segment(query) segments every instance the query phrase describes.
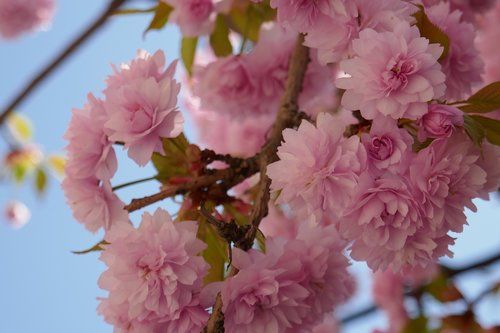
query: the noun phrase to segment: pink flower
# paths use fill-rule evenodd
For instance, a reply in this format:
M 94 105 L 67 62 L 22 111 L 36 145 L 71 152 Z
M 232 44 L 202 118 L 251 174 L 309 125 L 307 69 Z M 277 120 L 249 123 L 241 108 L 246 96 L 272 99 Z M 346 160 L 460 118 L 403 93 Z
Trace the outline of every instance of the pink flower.
M 485 70 L 483 74 L 484 81 L 488 83 L 500 81 L 500 44 L 491 41 L 500 40 L 500 30 L 497 23 L 500 21 L 500 3 L 497 3 L 493 10 L 492 10 L 478 18 L 478 23 L 479 29 L 476 41 L 476 45 L 485 63 Z
M 412 193 L 407 181 L 404 177 L 387 174 L 380 178 L 373 180 L 368 177 L 361 182 L 356 195 L 352 198 L 352 205 L 346 210 L 346 214 L 338 220 L 339 232 L 346 240 L 353 241 L 352 246 L 351 257 L 357 260 L 364 260 L 374 270 L 387 268 L 390 263 L 396 271 L 405 265 L 416 266 L 417 264 L 424 265 L 446 253 L 442 253 L 443 248 L 438 246 L 438 239 L 442 245 L 446 240 L 445 234 L 432 232 L 428 223 L 423 217 L 418 202 Z
M 428 108 L 428 113 L 424 114 L 417 122 L 419 126 L 418 138 L 422 143 L 427 137 L 434 138 L 449 138 L 457 126 L 463 126 L 463 112 L 456 108 L 450 106 L 437 104 L 430 104 Z
M 65 195 L 68 204 L 71 208 L 74 216 L 77 221 L 85 225 L 85 228 L 91 232 L 95 233 L 102 227 L 107 231 L 115 224 L 123 224 L 128 222 L 128 213 L 122 208 L 126 205 L 112 192 L 109 181 L 101 182 L 96 178 L 82 179 L 74 179 L 66 176 L 61 185 Z
M 55 10 L 55 4 L 54 0 L 0 0 L 0 35 L 6 39 L 10 39 L 15 38 L 25 32 L 47 27 L 52 20 Z
M 165 72 L 158 71 L 163 59 L 163 55 L 160 51 L 155 56 L 141 55 L 127 67 L 122 67 L 122 71 L 114 75 L 117 77 L 108 79 L 110 85 L 105 92 L 107 97 L 105 105 L 109 118 L 105 123 L 105 129 L 111 141 L 123 142 L 128 151 L 128 156 L 141 166 L 146 164 L 154 152 L 163 153 L 162 138 L 175 137 L 183 131 L 183 118 L 177 107 L 177 96 L 180 90 L 180 85 L 174 80 L 175 62 L 170 65 Z
M 234 118 L 240 118 L 244 116 L 255 115 L 260 115 L 258 107 L 258 96 L 257 85 L 249 70 L 247 63 L 244 57 L 236 55 L 232 55 L 225 58 L 220 58 L 204 67 L 200 67 L 195 72 L 196 81 L 194 87 L 194 94 L 200 97 L 201 101 L 201 107 L 209 111 L 219 112 Z
M 476 163 L 478 166 L 486 172 L 486 181 L 483 186 L 480 192 L 480 197 L 485 200 L 489 200 L 489 193 L 497 191 L 500 187 L 500 168 L 498 167 L 500 164 L 500 147 L 496 145 L 491 144 L 485 141 L 482 146 L 482 153 Z
M 393 118 L 377 117 L 372 124 L 369 134 L 362 134 L 362 141 L 366 149 L 369 163 L 371 171 L 375 174 L 380 174 L 385 170 L 389 170 L 393 172 L 404 170 L 408 162 L 408 155 L 411 154 L 411 147 L 413 140 L 409 133 L 404 129 L 398 128 L 397 123 Z
M 296 238 L 298 231 L 299 226 L 299 222 L 295 219 L 291 218 L 284 213 L 279 207 L 269 202 L 268 215 L 264 218 L 262 220 L 259 226 L 259 230 L 267 237 L 280 237 L 288 239 L 292 239 Z
M 276 203 L 288 203 L 296 212 L 303 211 L 308 215 L 314 214 L 319 222 L 322 215 L 338 216 L 349 202 L 353 191 L 357 187 L 359 175 L 366 169 L 366 151 L 357 137 L 343 138 L 344 126 L 336 121 L 334 117 L 326 113 L 319 113 L 316 127 L 307 121 L 303 121 L 297 130 L 287 129 L 283 131 L 284 142 L 278 149 L 279 160 L 269 165 L 267 169 L 267 175 L 272 179 L 271 191 L 281 191 Z
M 213 30 L 215 19 L 215 9 L 213 0 L 161 0 L 164 2 L 173 6 L 174 10 L 170 15 L 170 20 L 178 25 L 184 38 L 209 34 Z
M 225 317 L 225 329 L 229 332 L 288 332 L 299 332 L 303 329 L 310 329 L 321 320 L 326 312 L 331 312 L 336 305 L 345 301 L 353 291 L 353 282 L 347 271 L 348 261 L 341 251 L 344 243 L 332 235 L 335 231 L 333 225 L 326 228 L 304 224 L 296 240 L 286 240 L 282 238 L 267 238 L 266 242 L 267 252 L 264 254 L 252 249 L 247 252 L 235 249 L 233 253 L 233 262 L 240 272 L 224 282 L 221 292 Z
M 461 21 L 462 12 L 458 10 L 451 11 L 450 6 L 448 2 L 443 2 L 426 10 L 429 19 L 446 33 L 450 40 L 450 46 L 448 54 L 441 62 L 442 70 L 446 76 L 446 89 L 444 97 L 449 100 L 460 100 L 470 95 L 473 88 L 482 83 L 481 75 L 484 69 L 484 64 L 480 57 L 478 52 L 474 46 L 475 32 L 474 26 L 470 23 Z
M 117 170 L 117 159 L 113 148 L 112 143 L 104 132 L 104 123 L 107 119 L 107 115 L 102 101 L 89 94 L 88 97 L 88 102 L 81 111 L 77 109 L 73 110 L 73 115 L 64 137 L 69 142 L 66 148 L 68 152 L 68 161 L 65 168 L 67 175 L 75 179 L 82 179 L 95 177 L 105 181 L 110 180 Z
M 5 214 L 6 220 L 9 225 L 15 229 L 18 229 L 24 226 L 31 218 L 31 214 L 29 208 L 23 203 L 19 201 L 9 201 L 5 208 Z
M 291 27 L 298 32 L 306 32 L 323 16 L 330 16 L 330 17 L 338 15 L 343 16 L 349 16 L 353 17 L 357 16 L 357 9 L 355 5 L 352 1 L 344 0 L 300 0 L 296 1 L 280 0 L 271 0 L 271 7 L 278 9 L 278 22 L 279 22 L 286 27 Z
M 99 287 L 109 291 L 109 298 L 104 298 L 98 308 L 99 313 L 120 332 L 172 332 L 187 333 L 200 331 L 208 318 L 208 314 L 200 304 L 199 295 L 204 277 L 208 269 L 208 265 L 198 254 L 207 247 L 203 242 L 196 238 L 197 224 L 193 221 L 173 222 L 167 212 L 158 208 L 153 215 L 145 213 L 138 229 L 129 224 L 116 225 L 106 234 L 106 239 L 110 244 L 105 246 L 100 258 L 109 268 L 99 278 Z
M 427 102 L 443 95 L 445 88 L 444 82 L 445 76 L 441 71 L 437 60 L 442 52 L 443 48 L 436 44 L 429 44 L 427 39 L 420 37 L 418 30 L 415 26 L 411 27 L 405 22 L 401 22 L 395 27 L 393 32 L 383 32 L 379 33 L 371 29 L 366 29 L 361 32 L 359 39 L 353 40 L 353 49 L 356 54 L 355 58 L 342 61 L 340 67 L 351 77 L 337 79 L 337 87 L 347 90 L 342 97 L 342 105 L 351 110 L 360 110 L 365 119 L 374 119 L 380 114 L 397 119 L 403 117 L 415 119 L 421 116 L 427 112 Z
M 321 323 L 313 327 L 311 333 L 338 333 L 340 332 L 337 321 L 335 319 L 332 314 L 327 314 Z

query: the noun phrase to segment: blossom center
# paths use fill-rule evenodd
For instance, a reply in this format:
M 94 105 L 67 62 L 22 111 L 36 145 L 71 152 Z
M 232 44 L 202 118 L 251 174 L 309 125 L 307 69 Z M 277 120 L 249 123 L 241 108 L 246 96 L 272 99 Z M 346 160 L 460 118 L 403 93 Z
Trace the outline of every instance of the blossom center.
M 370 157 L 377 160 L 385 160 L 393 154 L 393 143 L 391 139 L 386 136 L 380 137 L 374 137 L 371 142 L 371 144 L 368 150 Z
M 386 87 L 385 91 L 388 96 L 391 92 L 403 89 L 407 86 L 408 82 L 408 77 L 412 74 L 416 72 L 418 68 L 417 62 L 412 59 L 408 59 L 403 55 L 400 54 L 390 60 L 387 65 L 385 70 L 382 75 L 383 82 L 384 82 Z

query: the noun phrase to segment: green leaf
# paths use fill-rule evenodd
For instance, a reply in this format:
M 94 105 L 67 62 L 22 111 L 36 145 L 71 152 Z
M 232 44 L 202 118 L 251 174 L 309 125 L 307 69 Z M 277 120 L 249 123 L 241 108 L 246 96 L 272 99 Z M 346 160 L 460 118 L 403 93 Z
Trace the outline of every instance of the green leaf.
M 467 99 L 466 105 L 458 107 L 464 112 L 469 113 L 486 113 L 494 111 L 500 109 L 500 82 L 494 82 L 481 89 Z
M 15 165 L 12 170 L 12 174 L 15 182 L 18 184 L 22 183 L 26 178 L 28 171 L 28 169 L 25 164 L 20 163 L 16 165 Z
M 421 316 L 416 318 L 409 321 L 405 326 L 402 332 L 403 333 L 424 333 L 428 332 L 427 325 L 427 318 Z
M 416 138 L 413 144 L 412 148 L 414 152 L 418 152 L 428 147 L 434 140 L 434 138 L 429 138 L 424 141 L 425 142 L 419 142 Z
M 80 255 L 98 251 L 102 251 L 104 248 L 101 246 L 104 245 L 110 244 L 104 240 L 102 240 L 90 248 L 85 250 L 79 251 L 70 251 L 74 254 Z
M 477 123 L 481 125 L 484 131 L 485 136 L 487 140 L 491 143 L 495 145 L 500 146 L 500 121 L 495 119 L 476 115 L 469 116 Z
M 229 28 L 227 27 L 223 17 L 220 15 L 218 15 L 215 24 L 215 28 L 209 39 L 210 40 L 210 44 L 214 53 L 218 57 L 223 57 L 232 54 L 233 50 L 231 43 L 229 39 Z
M 156 12 L 156 11 L 158 7 L 157 6 L 155 7 L 143 9 L 138 9 L 128 8 L 115 10 L 112 14 L 113 15 L 121 15 L 138 14 L 151 13 Z
M 428 284 L 424 286 L 424 291 L 431 295 L 437 300 L 443 303 L 451 302 L 463 299 L 463 295 L 456 287 L 452 280 L 448 279 L 444 276 L 440 275 Z
M 185 136 L 182 134 L 175 138 L 165 138 L 163 141 L 163 145 L 165 156 L 155 152 L 152 157 L 153 166 L 155 167 L 158 172 L 157 179 L 162 182 L 168 181 L 171 177 L 180 176 L 186 176 L 190 174 L 189 170 L 190 166 L 190 157 L 188 154 L 190 145 Z
M 195 57 L 197 44 L 198 42 L 198 38 L 196 37 L 184 37 L 181 41 L 181 54 L 182 60 L 186 70 L 191 77 L 192 73 L 192 65 L 193 67 Z
M 27 142 L 32 138 L 33 132 L 32 125 L 29 119 L 17 113 L 11 113 L 7 119 L 7 125 L 14 138 L 22 142 Z
M 37 191 L 39 195 L 43 194 L 46 188 L 47 184 L 47 175 L 44 169 L 42 168 L 37 168 L 36 172 L 35 181 L 35 186 Z
M 277 12 L 264 2 L 259 4 L 250 4 L 244 9 L 236 7 L 229 13 L 227 25 L 233 30 L 239 33 L 244 39 L 248 39 L 255 43 L 258 41 L 260 29 L 263 23 L 274 20 Z
M 474 118 L 470 117 L 472 116 L 464 115 L 464 124 L 463 126 L 468 136 L 471 138 L 472 142 L 478 146 L 482 146 L 481 145 L 485 137 L 485 130 L 481 124 L 474 120 Z
M 48 156 L 47 161 L 48 166 L 49 165 L 50 169 L 54 171 L 55 174 L 59 177 L 63 177 L 64 175 L 64 170 L 66 162 L 65 158 L 63 156 L 55 154 L 53 154 Z
M 443 52 L 440 57 L 439 60 L 445 59 L 449 51 L 450 43 L 449 37 L 436 25 L 433 23 L 431 21 L 426 14 L 423 6 L 418 4 L 419 10 L 413 15 L 416 20 L 416 25 L 418 28 L 422 37 L 429 39 L 430 43 L 436 43 L 440 44 L 443 48 Z
M 163 28 L 167 23 L 170 15 L 173 10 L 173 8 L 169 5 L 161 1 L 160 1 L 157 7 L 156 8 L 155 13 L 152 20 L 146 30 L 144 31 L 143 36 L 144 37 L 148 31 L 153 30 L 159 30 Z
M 204 218 L 200 218 L 198 233 L 197 237 L 202 240 L 207 244 L 207 248 L 202 252 L 202 256 L 210 266 L 209 272 L 208 273 L 204 280 L 205 284 L 218 281 L 222 281 L 224 279 L 225 269 L 225 265 L 229 260 L 227 253 L 227 249 L 228 245 L 226 241 L 220 237 L 210 224 L 208 224 Z

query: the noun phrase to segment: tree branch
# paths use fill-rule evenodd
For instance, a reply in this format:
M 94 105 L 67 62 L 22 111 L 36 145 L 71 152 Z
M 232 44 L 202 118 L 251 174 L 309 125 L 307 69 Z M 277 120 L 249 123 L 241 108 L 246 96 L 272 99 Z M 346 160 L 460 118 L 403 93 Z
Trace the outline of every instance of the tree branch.
M 94 22 L 73 41 L 49 64 L 44 68 L 35 76 L 31 80 L 18 95 L 14 97 L 8 105 L 4 108 L 0 114 L 0 126 L 4 123 L 9 114 L 12 113 L 17 106 L 22 103 L 25 98 L 29 96 L 32 91 L 39 85 L 60 65 L 71 55 L 90 37 L 101 28 L 114 11 L 120 8 L 127 0 L 112 0 L 106 9 L 102 13 L 101 15 L 96 18 Z
M 441 266 L 441 269 L 448 278 L 451 278 L 471 271 L 488 267 L 490 265 L 500 261 L 500 252 L 488 257 L 481 260 L 465 266 L 458 268 L 450 268 L 446 266 Z M 370 305 L 356 312 L 341 319 L 342 324 L 345 324 L 351 322 L 368 315 L 376 311 L 378 307 L 375 305 Z
M 303 82 L 309 61 L 309 49 L 303 45 L 303 35 L 299 35 L 289 63 L 288 75 L 284 93 L 277 116 L 269 137 L 257 156 L 259 168 L 260 178 L 258 186 L 258 192 L 250 218 L 251 224 L 250 228 L 243 239 L 234 245 L 244 250 L 248 250 L 252 247 L 260 222 L 268 213 L 268 204 L 270 197 L 270 180 L 266 173 L 268 165 L 277 160 L 277 149 L 282 140 L 282 133 L 284 129 L 298 125 L 300 119 L 298 109 L 298 98 L 302 89 Z M 222 311 L 223 304 L 220 293 L 218 293 L 212 314 L 202 333 L 220 333 L 224 332 L 224 315 Z M 236 274 L 237 270 L 232 270 L 231 275 Z

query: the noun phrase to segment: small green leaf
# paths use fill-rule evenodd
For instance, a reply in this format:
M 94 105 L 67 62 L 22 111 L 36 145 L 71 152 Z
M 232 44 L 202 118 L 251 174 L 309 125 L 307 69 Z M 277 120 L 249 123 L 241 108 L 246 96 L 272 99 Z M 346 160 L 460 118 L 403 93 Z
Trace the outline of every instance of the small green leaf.
M 418 152 L 428 147 L 434 140 L 434 138 L 427 138 L 424 142 L 420 142 L 415 139 L 415 141 L 412 148 L 414 152 Z
M 23 164 L 20 163 L 20 164 L 15 165 L 12 170 L 13 177 L 16 183 L 19 184 L 23 182 L 26 178 L 28 171 L 27 167 Z
M 232 54 L 233 50 L 231 43 L 229 39 L 229 30 L 222 16 L 218 14 L 215 24 L 215 28 L 209 39 L 210 40 L 210 44 L 214 53 L 218 57 L 223 57 Z
M 128 8 L 115 10 L 112 15 L 122 15 L 137 14 L 152 13 L 157 11 L 158 6 L 155 6 L 155 7 L 143 9 L 138 9 Z
M 440 275 L 428 284 L 424 286 L 424 291 L 429 293 L 431 295 L 437 300 L 443 303 L 456 301 L 464 298 L 462 294 L 455 285 L 452 280 L 448 279 L 444 276 Z
M 436 25 L 428 18 L 422 5 L 416 5 L 420 9 L 413 15 L 416 20 L 416 25 L 418 28 L 422 37 L 429 39 L 430 43 L 436 43 L 440 44 L 443 48 L 443 52 L 440 57 L 439 60 L 445 59 L 449 51 L 450 43 L 449 37 Z
M 236 7 L 229 13 L 227 25 L 233 30 L 239 33 L 244 39 L 248 39 L 254 43 L 258 41 L 260 29 L 263 23 L 274 20 L 276 16 L 276 10 L 272 9 L 268 4 L 264 3 L 258 4 L 251 4 L 244 9 Z
M 173 8 L 169 5 L 161 1 L 160 1 L 157 7 L 156 8 L 155 13 L 152 20 L 146 30 L 144 31 L 143 36 L 145 36 L 148 31 L 153 30 L 159 30 L 163 28 L 167 23 L 170 15 L 173 10 Z
M 463 126 L 467 134 L 471 139 L 474 144 L 480 147 L 485 137 L 485 130 L 482 125 L 474 120 L 471 116 L 465 115 L 464 116 L 464 124 Z
M 153 166 L 155 167 L 158 172 L 158 176 L 156 178 L 160 181 L 164 182 L 169 180 L 169 178 L 176 176 L 189 176 L 190 160 L 188 154 L 190 145 L 183 133 L 182 134 L 175 138 L 165 138 L 163 141 L 164 156 L 158 153 L 154 153 L 152 157 Z
M 421 316 L 416 318 L 409 321 L 405 326 L 402 332 L 403 333 L 424 333 L 428 332 L 427 325 L 427 318 Z
M 104 245 L 110 244 L 104 240 L 102 240 L 90 248 L 85 250 L 79 251 L 70 251 L 74 254 L 80 255 L 98 251 L 102 251 L 104 248 L 101 246 Z
M 495 145 L 500 146 L 500 121 L 495 119 L 476 115 L 469 116 L 477 123 L 481 125 L 484 131 L 485 136 L 487 140 L 491 143 Z
M 467 99 L 466 105 L 458 107 L 464 112 L 469 113 L 486 113 L 494 111 L 500 109 L 500 82 L 494 82 L 481 89 Z
M 204 280 L 205 284 L 218 281 L 222 281 L 224 279 L 225 269 L 225 265 L 229 260 L 227 253 L 227 249 L 228 245 L 226 241 L 220 237 L 210 224 L 208 224 L 204 218 L 200 218 L 198 233 L 197 237 L 202 240 L 207 244 L 207 248 L 201 253 L 205 261 L 211 266 L 208 273 Z
M 10 131 L 15 138 L 20 141 L 25 142 L 29 141 L 32 137 L 33 131 L 31 122 L 28 118 L 17 113 L 11 113 L 7 119 L 7 125 Z
M 47 175 L 44 169 L 42 168 L 38 168 L 36 171 L 35 182 L 35 186 L 38 193 L 39 194 L 43 194 L 46 188 L 47 184 Z
M 198 38 L 196 37 L 184 37 L 181 41 L 181 55 L 183 62 L 184 65 L 190 77 L 192 74 L 192 65 L 193 67 L 195 57 L 197 44 L 198 42 Z

